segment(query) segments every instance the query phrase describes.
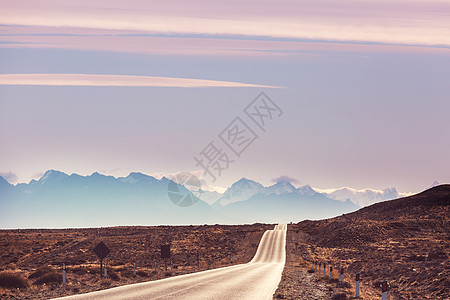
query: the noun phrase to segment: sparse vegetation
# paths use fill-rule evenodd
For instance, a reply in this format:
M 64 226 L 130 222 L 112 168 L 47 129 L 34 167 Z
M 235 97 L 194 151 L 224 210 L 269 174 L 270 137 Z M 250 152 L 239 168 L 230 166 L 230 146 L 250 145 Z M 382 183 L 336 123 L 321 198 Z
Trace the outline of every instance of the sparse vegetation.
M 74 274 L 79 275 L 83 275 L 88 273 L 88 269 L 85 267 L 76 267 L 72 269 L 68 269 L 68 271 L 73 273 Z
M 0 287 L 7 288 L 27 288 L 29 287 L 29 283 L 21 274 L 8 271 L 2 271 L 4 272 L 0 272 Z
M 328 297 L 309 297 L 299 299 L 330 299 L 341 294 L 354 295 L 354 289 L 355 275 L 360 274 L 362 281 L 360 288 L 360 296 L 365 299 L 379 299 L 381 292 L 381 283 L 387 280 L 390 299 L 422 299 L 424 294 L 431 299 L 450 299 L 449 281 L 450 271 L 447 261 L 450 256 L 448 235 L 450 210 L 450 185 L 441 185 L 417 195 L 394 200 L 381 202 L 352 213 L 329 219 L 314 221 L 304 221 L 289 226 L 287 244 L 287 263 L 284 273 L 285 283 L 281 282 L 278 292 L 287 295 L 288 299 L 298 298 L 299 292 L 304 287 L 299 285 L 301 271 L 293 266 L 301 266 L 305 268 L 304 277 L 315 276 L 306 272 L 311 266 L 303 266 L 301 257 L 301 252 L 307 252 L 310 259 L 331 265 L 335 270 L 344 269 L 344 284 L 342 287 L 336 278 L 331 280 L 320 275 L 316 289 L 320 290 L 321 284 L 333 293 Z
M 346 294 L 344 293 L 337 293 L 339 294 L 334 294 L 331 299 L 332 300 L 344 300 L 348 299 Z
M 115 270 L 111 268 L 111 269 L 108 270 L 108 277 L 115 281 L 119 281 L 120 279 L 119 275 L 115 272 Z
M 51 273 L 47 273 L 36 279 L 33 283 L 35 285 L 47 284 L 62 283 L 62 275 L 55 272 L 49 272 Z
M 129 278 L 133 277 L 134 274 L 132 273 L 134 272 L 128 269 L 123 269 L 123 267 L 121 271 L 120 269 L 120 275 L 123 277 Z
M 51 267 L 49 266 L 44 266 L 37 269 L 27 277 L 30 279 L 33 279 L 38 278 L 46 274 L 51 273 L 57 272 Z
M 149 275 L 148 273 L 142 270 L 138 270 L 136 273 L 137 276 L 144 277 L 148 277 Z
M 207 269 L 206 260 L 215 267 L 229 265 L 233 256 L 232 264 L 247 263 L 254 254 L 264 231 L 273 227 L 267 224 L 256 224 L 254 225 L 162 226 L 122 227 L 73 229 L 38 229 L 0 230 L 0 239 L 2 246 L 0 257 L 0 270 L 15 270 L 22 276 L 25 284 L 12 284 L 22 289 L 1 287 L 0 298 L 15 299 L 32 299 L 53 298 L 74 293 L 84 293 L 101 289 L 149 280 L 154 280 Z M 92 250 L 99 241 L 104 241 L 111 250 L 111 254 L 107 258 L 107 278 L 100 278 L 99 260 Z M 164 271 L 164 263 L 160 260 L 160 244 L 170 242 L 174 270 Z M 62 287 L 62 268 L 63 262 L 66 266 L 68 286 Z M 133 276 L 133 263 L 136 263 L 136 276 Z M 197 263 L 197 253 L 200 253 L 200 267 Z M 196 260 L 196 269 L 192 267 L 192 260 Z M 27 285 L 33 286 L 27 290 L 22 287 Z M 156 261 L 157 271 L 153 268 Z M 186 261 L 186 268 L 181 267 Z

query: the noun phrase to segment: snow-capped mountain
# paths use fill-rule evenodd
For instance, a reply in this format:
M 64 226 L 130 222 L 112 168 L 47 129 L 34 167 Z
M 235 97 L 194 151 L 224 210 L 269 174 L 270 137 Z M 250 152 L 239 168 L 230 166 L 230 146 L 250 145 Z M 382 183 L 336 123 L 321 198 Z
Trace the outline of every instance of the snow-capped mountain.
M 35 183 L 42 184 L 54 184 L 60 182 L 70 176 L 62 172 L 54 170 L 49 170 L 45 172 L 45 174 Z
M 223 194 L 205 190 L 198 190 L 198 201 L 191 207 L 178 207 L 169 200 L 169 183 L 176 184 L 165 177 L 159 180 L 149 175 L 134 172 L 125 177 L 106 176 L 96 172 L 88 176 L 73 174 L 69 175 L 55 170 L 49 170 L 38 180 L 12 185 L 0 176 L 0 228 L 67 227 L 81 227 L 144 224 L 148 225 L 163 224 L 214 224 L 218 223 L 229 224 L 256 222 L 286 222 L 326 218 L 353 211 L 359 208 L 373 203 L 396 198 L 402 195 L 394 188 L 382 190 L 345 188 L 330 190 L 313 189 L 308 184 L 297 188 L 287 181 L 280 181 L 267 188 L 255 181 L 243 178 L 232 184 Z M 185 186 L 177 185 L 177 193 L 188 192 Z
M 131 225 L 185 224 L 226 223 L 234 219 L 225 217 L 206 203 L 200 200 L 190 207 L 180 207 L 174 204 L 168 197 L 168 185 L 171 181 L 164 177 L 159 180 L 141 173 L 132 173 L 125 177 L 116 178 L 112 176 L 106 176 L 96 172 L 88 176 L 83 176 L 76 174 L 69 175 L 55 170 L 49 170 L 39 179 L 13 186 L 0 177 L 0 228 L 37 228 L 93 227 L 104 226 Z M 188 192 L 184 186 L 178 186 L 179 195 Z
M 132 172 L 126 177 L 119 177 L 118 180 L 124 183 L 132 184 L 143 183 L 154 183 L 158 181 L 157 179 L 153 177 L 142 173 L 136 172 Z
M 254 196 L 259 194 L 264 195 L 276 195 L 291 194 L 291 193 L 304 196 L 313 196 L 319 193 L 315 191 L 308 185 L 303 186 L 298 188 L 294 187 L 291 183 L 287 182 L 279 182 L 271 186 L 265 187 L 261 184 L 255 181 L 243 178 L 238 181 L 234 183 L 231 187 L 226 190 L 222 197 L 219 198 L 214 204 L 214 206 L 219 207 L 223 207 L 236 202 L 246 201 Z
M 329 190 L 323 193 L 333 200 L 345 201 L 349 200 L 361 207 L 363 207 L 379 202 L 398 198 L 403 195 L 400 195 L 395 188 L 387 188 L 383 190 L 377 190 L 368 188 L 359 190 L 347 187 L 334 190 Z
M 219 199 L 224 195 L 216 191 L 211 191 L 199 189 L 196 195 L 197 195 L 198 198 L 207 203 L 211 205 L 215 203 Z
M 323 190 L 321 189 L 313 189 L 310 185 L 305 185 L 297 188 L 290 183 L 282 181 L 270 186 L 266 187 L 255 181 L 244 178 L 242 178 L 231 186 L 213 205 L 217 207 L 224 207 L 232 203 L 245 201 L 256 195 L 273 195 L 294 194 L 302 196 L 314 196 L 318 194 L 322 194 L 331 199 L 345 202 L 348 200 L 360 207 L 364 207 L 378 202 L 395 199 L 401 197 L 411 195 L 408 193 L 400 193 L 394 188 L 387 188 L 383 190 L 379 190 L 367 188 L 359 190 L 347 187 L 336 189 Z M 433 186 L 439 184 L 435 182 Z
M 296 189 L 296 193 L 302 195 L 308 196 L 312 196 L 317 194 L 317 192 L 308 185 L 304 185 Z
M 214 205 L 225 206 L 234 202 L 244 201 L 250 198 L 254 195 L 259 193 L 263 193 L 265 190 L 264 186 L 259 183 L 255 181 L 243 178 L 234 183 L 225 191 L 223 195 Z
M 291 193 L 295 191 L 296 191 L 296 189 L 291 183 L 287 182 L 279 182 L 269 187 L 265 188 L 265 192 L 270 194 L 272 193 L 278 195 L 286 193 Z

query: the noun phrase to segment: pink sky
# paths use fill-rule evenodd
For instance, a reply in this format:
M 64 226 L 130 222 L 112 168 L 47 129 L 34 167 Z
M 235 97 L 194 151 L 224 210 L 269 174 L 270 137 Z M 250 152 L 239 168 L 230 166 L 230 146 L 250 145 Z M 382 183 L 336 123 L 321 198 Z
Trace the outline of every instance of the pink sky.
M 46 1 L 2 1 L 1 7 L 0 24 L 24 26 L 27 27 L 6 27 L 1 29 L 3 34 L 11 35 L 22 34 L 26 31 L 30 32 L 28 26 L 33 28 L 34 33 L 45 33 L 96 34 L 113 30 L 116 34 L 138 32 L 144 33 L 218 35 L 261 36 L 265 37 L 336 41 L 367 42 L 407 45 L 442 46 L 450 47 L 450 1 L 408 1 L 404 0 L 388 1 L 286 1 L 170 1 L 94 1 L 66 1 L 48 0 Z M 35 37 L 35 42 L 52 43 L 51 37 Z M 89 45 L 95 49 L 96 46 L 85 37 L 82 44 Z M 60 43 L 74 45 L 73 41 L 61 39 Z M 15 40 L 8 36 L 2 40 Z

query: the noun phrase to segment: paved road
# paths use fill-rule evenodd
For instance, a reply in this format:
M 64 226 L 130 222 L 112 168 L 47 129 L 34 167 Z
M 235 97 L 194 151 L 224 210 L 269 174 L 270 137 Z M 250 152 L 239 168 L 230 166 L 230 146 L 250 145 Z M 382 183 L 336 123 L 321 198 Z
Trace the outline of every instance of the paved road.
M 287 225 L 275 225 L 274 230 L 269 230 L 264 233 L 254 257 L 249 263 L 178 276 L 160 280 L 129 285 L 73 296 L 65 297 L 60 299 L 157 299 L 175 299 L 179 300 L 188 299 L 215 299 L 219 300 L 244 299 L 254 299 L 258 300 L 271 299 L 280 281 L 285 262 L 285 246 Z

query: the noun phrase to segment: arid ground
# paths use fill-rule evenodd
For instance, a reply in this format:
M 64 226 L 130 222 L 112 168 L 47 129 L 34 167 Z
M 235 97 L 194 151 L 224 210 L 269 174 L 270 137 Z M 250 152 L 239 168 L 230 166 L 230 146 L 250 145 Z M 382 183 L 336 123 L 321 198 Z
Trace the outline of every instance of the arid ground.
M 449 262 L 450 248 L 450 185 L 441 185 L 417 195 L 400 199 L 378 203 L 355 212 L 327 220 L 313 221 L 305 221 L 288 226 L 287 247 L 287 261 L 282 281 L 275 295 L 279 299 L 353 299 L 355 286 L 355 275 L 359 272 L 361 280 L 361 299 L 381 299 L 381 283 L 387 280 L 389 299 L 450 299 L 450 266 Z M 327 264 L 326 277 L 313 271 L 311 260 Z M 336 279 L 341 268 L 345 271 L 344 287 L 340 287 Z M 333 266 L 334 281 L 329 279 L 329 266 Z M 309 263 L 303 259 L 303 253 L 307 253 Z
M 234 264 L 245 263 L 251 260 L 256 251 L 259 242 L 265 230 L 272 229 L 274 225 L 255 224 L 253 225 L 227 226 L 216 225 L 204 226 L 120 227 L 88 229 L 68 229 L 0 230 L 0 284 L 3 279 L 1 274 L 18 275 L 26 288 L 0 288 L 0 299 L 44 299 L 86 292 L 132 283 L 151 280 Z M 92 250 L 102 240 L 112 251 L 106 259 L 108 277 L 101 279 L 99 275 L 99 261 Z M 165 270 L 164 262 L 160 257 L 160 244 L 170 244 L 172 257 L 168 264 L 168 271 Z M 67 268 L 67 286 L 61 284 L 63 262 Z M 136 267 L 136 277 L 133 272 L 134 263 Z M 158 268 L 155 273 L 155 262 Z M 198 267 L 197 260 L 197 252 L 199 263 Z

